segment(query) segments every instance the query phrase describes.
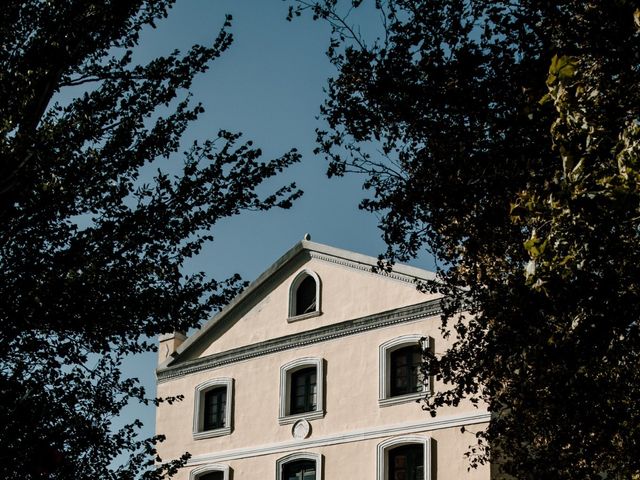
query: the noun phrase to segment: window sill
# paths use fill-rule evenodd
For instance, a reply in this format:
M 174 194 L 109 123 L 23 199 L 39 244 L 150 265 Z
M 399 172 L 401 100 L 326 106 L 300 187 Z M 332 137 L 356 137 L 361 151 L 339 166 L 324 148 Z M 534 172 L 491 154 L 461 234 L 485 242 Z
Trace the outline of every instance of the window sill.
M 414 393 L 384 398 L 378 400 L 379 407 L 384 407 L 399 404 L 414 402 L 423 398 L 429 393 L 423 391 Z
M 320 311 L 315 311 L 307 313 L 301 315 L 293 316 L 287 318 L 287 322 L 290 323 L 311 318 L 318 316 L 319 316 L 323 313 Z
M 197 440 L 216 437 L 223 436 L 231 434 L 231 427 L 226 427 L 222 428 L 199 432 L 193 432 L 193 440 Z
M 308 421 L 322 418 L 326 415 L 324 411 L 313 411 L 292 415 L 288 415 L 284 417 L 279 417 L 278 419 L 279 425 L 285 425 L 294 423 L 299 420 L 304 419 Z

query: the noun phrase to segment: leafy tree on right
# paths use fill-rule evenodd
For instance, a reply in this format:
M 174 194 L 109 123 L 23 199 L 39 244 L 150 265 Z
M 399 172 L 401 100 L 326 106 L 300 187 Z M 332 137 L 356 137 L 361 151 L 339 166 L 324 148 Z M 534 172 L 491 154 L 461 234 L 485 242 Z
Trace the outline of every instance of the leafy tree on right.
M 318 3 L 294 2 L 291 16 L 307 11 L 334 26 L 329 56 L 337 68 L 321 112 L 329 128 L 318 132 L 318 150 L 330 160 L 329 175 L 363 174 L 369 195 L 360 206 L 379 215 L 389 261 L 409 259 L 430 251 L 438 260 L 439 282 L 422 287 L 447 296 L 442 328 L 454 337 L 453 347 L 441 355 L 427 355 L 424 368 L 448 386 L 424 402 L 433 415 L 441 405 L 455 405 L 464 397 L 487 404 L 493 418 L 469 454 L 472 466 L 489 461 L 516 478 L 588 479 L 593 478 L 629 478 L 640 473 L 640 38 L 640 13 L 638 1 L 541 0 L 378 0 L 374 3 L 382 21 L 383 33 L 374 43 L 362 38 L 347 13 L 362 2 L 327 0 Z

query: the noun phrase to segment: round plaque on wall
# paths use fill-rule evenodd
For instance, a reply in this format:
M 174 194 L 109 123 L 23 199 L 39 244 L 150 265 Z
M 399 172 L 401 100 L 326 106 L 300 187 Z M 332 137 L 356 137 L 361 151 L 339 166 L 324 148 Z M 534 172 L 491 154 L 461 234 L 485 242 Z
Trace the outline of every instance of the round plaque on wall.
M 306 419 L 302 419 L 295 422 L 292 428 L 292 436 L 296 439 L 305 439 L 310 435 L 311 431 L 311 427 L 309 423 Z

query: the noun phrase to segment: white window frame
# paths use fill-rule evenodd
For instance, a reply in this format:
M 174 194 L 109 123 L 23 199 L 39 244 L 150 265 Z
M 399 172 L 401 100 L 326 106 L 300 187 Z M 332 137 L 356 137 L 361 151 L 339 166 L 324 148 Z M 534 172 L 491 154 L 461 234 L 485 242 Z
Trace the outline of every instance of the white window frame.
M 208 464 L 201 466 L 192 469 L 189 475 L 189 480 L 198 480 L 200 476 L 210 473 L 217 472 L 223 472 L 223 480 L 229 480 L 230 476 L 230 469 L 228 465 L 224 464 Z
M 276 461 L 276 480 L 283 480 L 283 470 L 285 465 L 292 462 L 300 460 L 310 460 L 315 462 L 316 468 L 316 480 L 323 480 L 323 457 L 321 454 L 308 452 L 297 452 L 281 458 Z
M 193 435 L 193 439 L 202 439 L 226 435 L 230 434 L 232 430 L 233 391 L 233 385 L 234 383 L 232 378 L 215 378 L 197 385 L 195 389 L 194 400 Z M 211 430 L 203 430 L 204 418 L 204 397 L 206 392 L 219 387 L 226 387 L 225 427 Z
M 310 420 L 323 418 L 325 414 L 324 405 L 324 359 L 316 357 L 304 357 L 292 361 L 281 366 L 280 371 L 279 410 L 279 415 L 278 420 L 280 425 L 290 424 L 302 419 Z M 290 409 L 291 375 L 295 372 L 308 367 L 316 367 L 316 372 L 317 390 L 316 407 L 315 411 L 299 413 L 300 414 L 289 415 Z
M 384 343 L 379 346 L 379 397 L 378 402 L 380 407 L 416 401 L 424 397 L 433 393 L 432 377 L 428 376 L 423 381 L 423 391 L 394 396 L 390 395 L 391 386 L 390 359 L 392 353 L 401 348 L 414 345 L 419 345 L 424 349 L 431 349 L 433 345 L 433 340 L 421 334 L 412 334 L 396 337 Z
M 297 274 L 291 283 L 289 289 L 289 303 L 288 316 L 287 320 L 289 323 L 310 318 L 321 315 L 321 281 L 319 276 L 312 270 L 304 269 Z M 298 287 L 308 275 L 314 279 L 316 287 L 316 305 L 314 311 L 299 315 L 296 315 L 296 297 Z
M 424 480 L 432 480 L 432 442 L 430 437 L 412 435 L 408 436 L 404 436 L 388 439 L 377 445 L 377 473 L 376 480 L 388 480 L 388 459 L 389 451 L 397 447 L 412 444 L 419 444 L 423 446 L 423 452 L 424 456 L 423 463 Z

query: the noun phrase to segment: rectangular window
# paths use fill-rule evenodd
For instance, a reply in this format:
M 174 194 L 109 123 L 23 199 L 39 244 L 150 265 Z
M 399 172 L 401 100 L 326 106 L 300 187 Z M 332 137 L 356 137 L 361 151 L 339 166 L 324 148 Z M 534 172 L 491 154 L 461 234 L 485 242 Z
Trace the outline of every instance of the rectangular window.
M 302 461 L 292 462 L 283 466 L 283 480 L 316 480 L 316 474 L 315 461 L 310 461 L 304 460 Z
M 232 417 L 233 405 L 233 378 L 212 378 L 196 386 L 194 396 L 193 438 L 198 439 L 210 438 L 225 435 L 231 434 L 233 421 Z
M 420 368 L 422 357 L 420 346 L 414 345 L 394 350 L 390 356 L 390 395 L 393 396 L 403 395 L 422 391 L 423 387 L 420 372 Z
M 284 364 L 280 368 L 279 411 L 278 421 L 280 425 L 294 423 L 302 418 L 309 420 L 324 417 L 324 400 L 323 396 L 324 386 L 324 362 L 322 358 L 303 357 Z
M 420 444 L 409 445 L 398 447 L 389 451 L 388 476 L 388 480 L 424 480 L 424 446 Z
M 203 430 L 212 430 L 225 427 L 225 420 L 227 392 L 226 387 L 218 387 L 205 392 L 204 397 L 204 419 Z
M 294 414 L 315 411 L 317 407 L 317 374 L 315 366 L 296 371 L 291 374 L 290 399 L 290 414 Z
M 224 473 L 222 472 L 211 472 L 201 475 L 197 476 L 197 480 L 223 480 L 224 478 Z

